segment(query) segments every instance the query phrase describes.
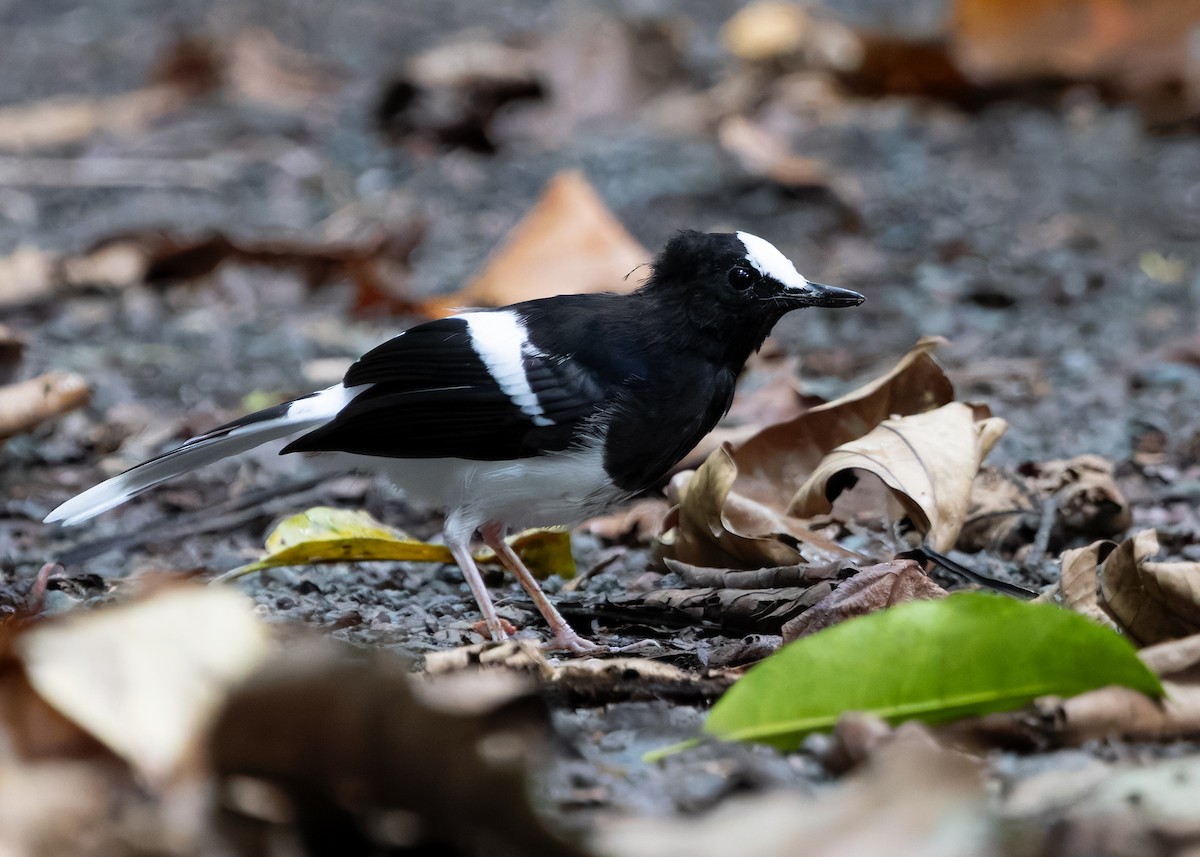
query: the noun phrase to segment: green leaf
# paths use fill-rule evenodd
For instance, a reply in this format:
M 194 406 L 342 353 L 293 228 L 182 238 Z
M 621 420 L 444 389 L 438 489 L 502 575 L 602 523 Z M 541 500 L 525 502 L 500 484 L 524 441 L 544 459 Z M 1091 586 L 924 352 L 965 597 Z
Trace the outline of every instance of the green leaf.
M 893 723 L 914 718 L 930 724 L 1017 708 L 1043 695 L 1070 696 L 1109 685 L 1123 685 L 1158 699 L 1165 693 L 1157 677 L 1140 661 L 1132 645 L 1121 636 L 1077 614 L 1046 604 L 1035 604 L 984 593 L 958 593 L 941 600 L 913 602 L 847 621 L 790 644 L 754 667 L 718 701 L 707 718 L 704 730 L 719 739 L 760 741 L 786 749 L 796 748 L 805 735 L 832 727 L 844 711 L 868 712 Z
M 454 563 L 448 547 L 423 542 L 380 522 L 366 512 L 323 507 L 314 507 L 281 521 L 266 539 L 266 554 L 259 560 L 221 575 L 215 582 L 221 582 L 272 567 L 309 564 L 375 561 L 379 560 Z M 525 531 L 506 539 L 533 574 L 541 579 L 556 573 L 566 578 L 574 577 L 575 568 L 570 546 L 570 534 L 566 531 L 541 529 Z M 479 564 L 499 564 L 495 554 L 489 549 L 473 554 Z

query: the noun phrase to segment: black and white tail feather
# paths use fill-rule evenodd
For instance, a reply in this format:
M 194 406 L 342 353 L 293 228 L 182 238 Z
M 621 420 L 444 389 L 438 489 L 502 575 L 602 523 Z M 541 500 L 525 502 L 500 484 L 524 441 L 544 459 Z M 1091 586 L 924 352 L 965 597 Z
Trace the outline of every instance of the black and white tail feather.
M 339 384 L 325 390 L 245 416 L 189 440 L 175 449 L 142 463 L 83 492 L 54 509 L 44 520 L 71 526 L 84 522 L 118 506 L 153 487 L 183 474 L 231 456 L 237 455 L 269 442 L 318 428 L 330 422 L 364 387 L 349 388 Z

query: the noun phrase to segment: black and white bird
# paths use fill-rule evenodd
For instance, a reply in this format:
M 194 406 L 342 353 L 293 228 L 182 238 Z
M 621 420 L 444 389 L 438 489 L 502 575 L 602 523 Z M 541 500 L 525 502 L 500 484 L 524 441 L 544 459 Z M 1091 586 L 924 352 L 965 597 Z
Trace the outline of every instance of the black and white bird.
M 382 473 L 414 500 L 445 509 L 444 538 L 476 598 L 493 641 L 507 637 L 468 547 L 477 532 L 517 578 L 552 628 L 555 646 L 579 652 L 593 647 L 572 630 L 504 539 L 509 528 L 575 524 L 661 481 L 730 408 L 739 371 L 784 314 L 801 307 L 850 307 L 865 300 L 855 291 L 808 282 L 775 246 L 754 235 L 687 231 L 676 234 L 655 259 L 648 280 L 633 294 L 563 295 L 419 323 L 367 353 L 349 368 L 341 384 L 232 421 L 84 492 L 51 511 L 45 521 L 74 525 L 107 511 L 167 479 L 273 440 L 296 436 L 281 452 L 323 453 L 348 469 Z

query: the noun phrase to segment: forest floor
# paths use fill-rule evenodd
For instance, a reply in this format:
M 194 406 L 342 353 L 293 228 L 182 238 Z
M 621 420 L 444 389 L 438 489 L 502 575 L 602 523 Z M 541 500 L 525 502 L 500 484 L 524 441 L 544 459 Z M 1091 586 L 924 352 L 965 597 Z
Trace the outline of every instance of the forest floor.
M 9 144 L 0 159 L 0 266 L 22 251 L 77 259 L 97 247 L 133 241 L 180 266 L 127 282 L 55 289 L 30 299 L 6 299 L 0 267 L 0 318 L 26 345 L 15 378 L 55 371 L 79 373 L 93 390 L 88 405 L 5 442 L 0 470 L 0 605 L 20 610 L 45 562 L 58 562 L 43 608 L 52 613 L 111 598 L 112 581 L 162 570 L 214 575 L 256 559 L 273 522 L 317 504 L 360 508 L 423 539 L 437 536 L 440 519 L 364 477 L 317 481 L 308 462 L 267 447 L 193 473 L 75 531 L 41 525 L 42 516 L 70 495 L 177 442 L 242 414 L 334 382 L 353 358 L 417 318 L 402 307 L 465 285 L 560 170 L 579 170 L 633 237 L 654 249 L 679 228 L 757 233 L 776 243 L 811 278 L 861 291 L 868 301 L 852 311 L 792 313 L 777 327 L 772 348 L 797 357 L 805 401 L 829 400 L 886 371 L 924 335 L 946 338 L 937 355 L 962 400 L 985 402 L 1009 427 L 987 461 L 1004 469 L 1091 453 L 1111 463 L 1135 530 L 1156 527 L 1167 559 L 1200 560 L 1200 334 L 1200 164 L 1194 132 L 1150 129 L 1135 108 L 1068 85 L 1049 97 L 964 106 L 917 95 L 860 96 L 797 77 L 743 103 L 753 120 L 820 168 L 809 180 L 787 184 L 751 169 L 712 131 L 713 87 L 737 75 L 716 34 L 738 3 L 565 6 L 510 4 L 186 0 L 157 15 L 135 4 L 10 3 L 3 14 L 8 46 L 0 55 L 0 110 L 66 97 L 94 107 L 92 133 Z M 594 703 L 568 693 L 554 702 L 554 758 L 534 774 L 537 804 L 558 829 L 586 832 L 618 816 L 700 814 L 739 794 L 783 786 L 820 794 L 838 781 L 815 747 L 788 755 L 763 747 L 715 744 L 650 765 L 642 753 L 695 735 L 707 704 L 703 693 L 659 693 L 631 688 Z M 405 562 L 275 568 L 236 583 L 271 623 L 303 623 L 337 639 L 415 657 L 480 642 L 475 605 L 455 567 Z M 581 581 L 547 583 L 571 605 L 585 635 L 622 643 L 654 638 L 644 656 L 693 671 L 735 663 L 774 628 L 680 627 L 588 614 L 588 605 L 673 584 L 648 541 L 579 531 L 572 540 Z M 463 106 L 404 102 L 408 59 L 463 36 L 535 46 L 554 66 L 559 96 L 513 101 L 462 133 L 486 131 L 486 152 L 456 145 L 442 118 Z M 1036 754 L 993 751 L 988 764 L 1011 787 L 1046 770 L 1197 754 L 1196 744 L 1107 741 Z M 980 570 L 1040 588 L 1057 578 L 1057 565 L 985 552 L 955 555 Z M 158 82 L 184 80 L 197 91 L 141 121 L 124 118 L 114 101 Z M 496 574 L 489 580 L 503 616 L 538 635 L 539 619 L 515 583 Z M 361 275 L 354 254 L 367 258 L 385 286 Z

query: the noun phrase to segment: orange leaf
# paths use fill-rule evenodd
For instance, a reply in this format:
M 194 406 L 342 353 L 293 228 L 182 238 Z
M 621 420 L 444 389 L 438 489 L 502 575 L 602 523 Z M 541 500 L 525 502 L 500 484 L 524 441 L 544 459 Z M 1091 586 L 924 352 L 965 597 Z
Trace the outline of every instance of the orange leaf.
M 564 293 L 632 292 L 643 278 L 629 275 L 639 266 L 649 261 L 653 255 L 638 243 L 618 221 L 579 172 L 561 172 L 551 180 L 540 199 L 491 258 L 482 274 L 459 292 L 430 302 L 423 308 L 432 316 L 448 315 L 456 308 L 475 306 L 502 306 L 510 303 Z

